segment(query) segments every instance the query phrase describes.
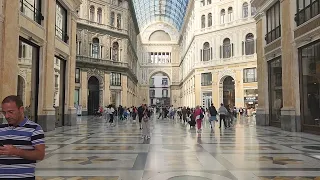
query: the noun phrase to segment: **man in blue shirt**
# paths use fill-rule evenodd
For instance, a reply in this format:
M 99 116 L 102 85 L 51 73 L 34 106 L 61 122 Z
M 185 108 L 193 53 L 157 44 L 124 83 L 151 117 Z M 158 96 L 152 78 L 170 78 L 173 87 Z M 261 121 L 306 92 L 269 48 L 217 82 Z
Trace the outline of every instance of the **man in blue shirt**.
M 17 96 L 7 96 L 2 102 L 2 112 L 4 116 L 8 123 L 4 124 L 0 124 L 0 179 L 30 180 L 35 180 L 35 165 L 37 160 L 43 160 L 45 155 L 44 133 L 41 127 L 37 124 L 24 117 L 24 109 L 22 100 Z

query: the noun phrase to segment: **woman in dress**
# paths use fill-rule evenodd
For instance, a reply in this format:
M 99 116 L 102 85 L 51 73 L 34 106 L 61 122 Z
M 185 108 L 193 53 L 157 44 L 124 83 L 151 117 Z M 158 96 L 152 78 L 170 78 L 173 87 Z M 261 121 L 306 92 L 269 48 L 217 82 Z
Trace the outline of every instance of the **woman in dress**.
M 204 117 L 203 113 L 200 107 L 198 105 L 195 110 L 194 115 L 196 121 L 198 132 L 201 132 L 202 120 Z
M 147 106 L 145 104 L 144 108 L 142 122 L 142 138 L 149 139 L 150 139 L 150 111 L 149 111 Z

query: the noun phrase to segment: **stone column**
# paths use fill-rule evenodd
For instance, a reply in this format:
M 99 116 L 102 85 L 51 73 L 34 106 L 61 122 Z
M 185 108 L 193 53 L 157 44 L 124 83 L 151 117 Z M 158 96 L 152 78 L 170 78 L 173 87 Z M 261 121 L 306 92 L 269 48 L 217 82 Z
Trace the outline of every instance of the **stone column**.
M 281 110 L 281 129 L 288 131 L 297 131 L 297 124 L 296 119 L 295 104 L 294 89 L 300 87 L 294 87 L 296 79 L 292 78 L 294 77 L 293 63 L 294 59 L 293 53 L 295 51 L 292 44 L 293 40 L 293 28 L 292 30 L 293 25 L 290 23 L 294 23 L 291 18 L 293 18 L 291 15 L 291 3 L 295 3 L 295 1 L 287 0 L 282 0 L 280 5 L 282 22 L 281 26 L 282 42 L 282 49 L 282 73 L 283 103 L 283 107 Z
M 87 102 L 88 104 L 88 73 L 84 71 L 81 71 L 81 98 L 80 103 L 82 106 L 82 115 L 88 115 Z
M 110 101 L 111 92 L 110 91 L 110 75 L 111 74 L 107 73 L 105 75 L 105 81 L 104 86 L 105 84 L 104 91 L 104 105 L 108 106 L 111 102 Z
M 257 45 L 257 69 L 258 89 L 258 106 L 257 110 L 256 121 L 257 125 L 261 125 L 266 126 L 264 125 L 269 125 L 268 111 L 268 107 L 266 105 L 268 86 L 267 78 L 268 78 L 267 66 L 267 62 L 263 59 L 264 53 L 264 38 L 263 27 L 264 29 L 263 23 L 265 23 L 263 20 L 265 15 L 263 14 L 259 14 L 257 19 L 256 28 L 257 37 L 256 41 Z
M 55 17 L 56 13 L 55 8 L 51 8 L 56 6 L 56 1 L 49 1 L 45 2 L 47 15 L 45 15 L 46 42 L 45 46 L 43 48 L 43 54 L 42 63 L 40 63 L 40 72 L 41 76 L 40 81 L 40 87 L 46 87 L 44 88 L 39 88 L 39 105 L 38 122 L 42 127 L 44 131 L 50 131 L 55 129 L 55 124 L 56 120 L 55 109 L 53 108 L 54 86 L 54 71 L 55 45 L 55 22 Z M 66 95 L 69 93 L 67 91 Z
M 74 106 L 74 102 L 75 84 L 75 78 L 76 58 L 76 31 L 77 25 L 76 20 L 76 16 L 75 14 L 71 14 L 72 17 L 69 19 L 71 19 L 70 28 L 71 28 L 69 44 L 70 52 L 70 54 L 69 58 L 67 62 L 67 72 L 66 76 L 68 77 L 68 89 L 69 91 L 68 96 L 66 96 L 67 105 L 68 109 L 67 113 L 65 115 L 65 119 L 64 124 L 65 126 L 69 126 L 76 125 L 77 118 L 76 109 Z
M 122 88 L 121 95 L 121 104 L 123 107 L 127 106 L 127 98 L 128 94 L 127 90 L 128 92 L 127 83 L 127 76 L 123 75 L 125 76 L 121 76 L 121 84 Z
M 244 105 L 244 97 L 243 93 L 244 95 L 243 85 L 242 70 L 236 70 L 236 76 L 234 80 L 235 88 L 235 106 L 238 107 L 243 107 Z
M 7 96 L 16 94 L 17 92 L 18 70 L 19 72 L 18 63 L 18 59 L 19 37 L 19 1 L 5 1 L 1 3 L 3 3 L 4 7 L 3 16 L 2 14 L 0 18 L 1 22 L 0 29 L 0 48 L 1 46 L 0 53 L 0 85 L 1 83 L 0 92 L 0 102 Z M 2 114 L 0 117 L 0 125 L 2 122 Z M 1 103 L 0 105 L 0 111 L 1 109 Z

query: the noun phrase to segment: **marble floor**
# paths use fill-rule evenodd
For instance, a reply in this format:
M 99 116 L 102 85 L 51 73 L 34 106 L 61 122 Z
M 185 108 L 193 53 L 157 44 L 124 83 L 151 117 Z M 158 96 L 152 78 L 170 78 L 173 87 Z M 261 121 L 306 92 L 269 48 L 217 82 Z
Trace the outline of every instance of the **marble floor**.
M 116 127 L 110 127 L 102 118 L 84 117 L 78 117 L 77 126 L 58 128 L 54 131 L 46 133 L 46 158 L 37 164 L 36 175 L 38 180 L 213 180 L 254 180 L 258 179 L 265 180 L 320 180 L 320 136 L 310 134 L 285 132 L 273 127 L 262 127 L 256 126 L 254 117 L 238 119 L 233 127 L 226 130 L 215 127 L 214 132 L 210 129 L 207 121 L 205 121 L 202 133 L 198 133 L 192 128 L 178 120 L 159 120 L 152 117 L 151 126 L 151 139 L 147 140 L 142 139 L 138 124 L 131 121 L 116 121 Z

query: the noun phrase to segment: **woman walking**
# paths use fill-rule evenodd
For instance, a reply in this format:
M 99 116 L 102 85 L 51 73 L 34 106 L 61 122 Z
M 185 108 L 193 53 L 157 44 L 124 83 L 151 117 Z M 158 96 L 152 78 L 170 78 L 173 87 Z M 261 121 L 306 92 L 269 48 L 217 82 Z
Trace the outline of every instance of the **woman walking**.
M 136 123 L 137 110 L 136 107 L 133 106 L 132 111 L 132 115 L 133 123 Z
M 148 106 L 144 106 L 143 116 L 142 121 L 142 138 L 149 139 L 150 139 L 150 112 L 147 107 Z
M 194 113 L 194 116 L 196 121 L 198 132 L 198 133 L 201 132 L 202 120 L 204 117 L 204 115 L 200 107 L 198 106 L 197 105 Z

